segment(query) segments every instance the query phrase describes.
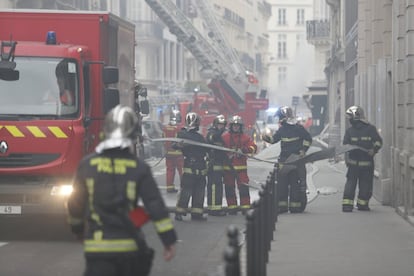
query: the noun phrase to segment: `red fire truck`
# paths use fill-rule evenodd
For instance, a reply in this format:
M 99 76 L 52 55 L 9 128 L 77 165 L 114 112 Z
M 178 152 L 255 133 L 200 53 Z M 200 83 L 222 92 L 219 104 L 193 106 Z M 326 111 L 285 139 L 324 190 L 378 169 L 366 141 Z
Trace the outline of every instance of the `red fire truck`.
M 13 10 L 7 11 L 2 10 L 0 14 L 0 40 L 2 44 L 0 70 L 0 218 L 17 216 L 36 213 L 62 213 L 64 205 L 62 197 L 71 193 L 71 179 L 81 158 L 86 154 L 92 152 L 100 140 L 103 121 L 105 114 L 118 103 L 131 106 L 138 112 L 139 107 L 135 85 L 134 57 L 135 43 L 135 28 L 133 24 L 107 12 Z M 62 93 L 67 93 L 66 99 L 62 98 Z

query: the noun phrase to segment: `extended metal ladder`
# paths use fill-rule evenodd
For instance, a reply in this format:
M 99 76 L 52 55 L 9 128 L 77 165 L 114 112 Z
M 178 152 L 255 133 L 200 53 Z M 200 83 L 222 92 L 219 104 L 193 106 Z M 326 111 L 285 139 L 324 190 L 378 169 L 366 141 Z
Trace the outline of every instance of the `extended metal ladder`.
M 169 28 L 170 32 L 176 36 L 179 42 L 182 42 L 184 46 L 188 49 L 202 66 L 202 71 L 207 77 L 224 81 L 232 91 L 228 91 L 233 99 L 240 104 L 244 102 L 244 95 L 248 86 L 247 80 L 243 78 L 244 72 L 241 72 L 234 61 L 229 61 L 228 50 L 224 51 L 212 43 L 208 42 L 181 10 L 170 0 L 145 0 L 152 9 Z M 205 2 L 200 0 L 194 2 Z M 202 9 L 206 9 L 205 5 Z

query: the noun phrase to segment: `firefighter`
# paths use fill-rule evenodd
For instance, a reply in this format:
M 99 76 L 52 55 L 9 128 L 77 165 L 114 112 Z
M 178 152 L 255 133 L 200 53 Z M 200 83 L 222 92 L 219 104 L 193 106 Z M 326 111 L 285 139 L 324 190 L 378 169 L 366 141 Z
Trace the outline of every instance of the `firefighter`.
M 165 142 L 166 156 L 165 155 L 166 162 L 166 187 L 168 193 L 175 193 L 178 191 L 175 187 L 174 183 L 175 173 L 177 170 L 180 182 L 182 178 L 183 170 L 183 162 L 184 162 L 182 153 L 180 149 L 174 149 L 172 146 L 173 142 Z M 181 113 L 177 110 L 173 110 L 168 125 L 164 127 L 164 131 L 163 136 L 166 138 L 176 138 L 179 130 L 178 125 L 181 121 Z
M 345 145 L 355 145 L 365 149 L 366 151 L 358 149 L 350 151 L 346 156 L 346 164 L 348 168 L 346 176 L 347 178 L 344 190 L 342 205 L 343 212 L 352 212 L 354 204 L 355 191 L 358 183 L 359 192 L 357 199 L 357 208 L 361 211 L 370 211 L 369 202 L 372 195 L 374 168 L 374 155 L 379 151 L 382 146 L 382 139 L 376 128 L 365 119 L 364 113 L 362 108 L 358 106 L 351 106 L 346 111 L 346 115 L 348 118 L 351 125 L 346 131 L 344 136 L 343 143 Z
M 267 142 L 272 144 L 281 142 L 281 152 L 278 160 L 280 168 L 282 168 L 284 162 L 293 154 L 299 155 L 299 157 L 304 157 L 312 142 L 312 138 L 308 131 L 306 131 L 304 127 L 298 123 L 294 117 L 292 109 L 288 106 L 284 106 L 279 109 L 276 114 L 279 118 L 280 128 L 272 135 L 263 135 L 262 139 Z M 300 213 L 304 211 L 307 203 L 306 188 L 306 169 L 305 164 L 298 164 L 295 168 L 287 173 L 279 174 L 278 177 L 278 207 L 279 213 L 284 213 L 289 210 L 292 213 Z
M 131 219 L 132 211 L 140 210 L 137 220 L 144 222 L 146 218 L 151 218 L 164 246 L 164 259 L 168 261 L 174 257 L 177 238 L 175 230 L 150 168 L 143 160 L 137 158 L 133 150 L 138 131 L 138 119 L 135 113 L 131 108 L 118 105 L 108 113 L 105 119 L 104 131 L 105 139 L 96 148 L 96 152 L 84 158 L 81 162 L 74 178 L 73 191 L 67 202 L 70 227 L 73 233 L 83 242 L 86 261 L 86 270 L 84 275 L 89 276 L 107 275 L 116 276 L 148 275 L 152 264 L 153 252 L 147 245 L 139 226 L 143 223 L 135 223 Z M 138 199 L 142 199 L 146 212 L 136 208 Z
M 177 203 L 175 219 L 179 221 L 183 220 L 183 215 L 186 215 L 186 211 L 190 198 L 192 198 L 191 215 L 191 219 L 202 221 L 208 219 L 203 216 L 203 210 L 205 191 L 207 170 L 206 163 L 206 159 L 207 149 L 203 147 L 199 146 L 181 143 L 176 143 L 173 147 L 181 149 L 184 157 L 184 164 L 181 189 Z M 201 143 L 205 143 L 204 137 L 198 132 L 200 123 L 200 119 L 199 115 L 193 112 L 189 112 L 185 118 L 186 127 L 179 131 L 177 136 L 180 138 L 186 139 Z
M 235 114 L 229 121 L 229 128 L 228 132 L 224 133 L 222 137 L 225 147 L 241 152 L 238 154 L 231 153 L 227 155 L 226 162 L 227 163 L 224 167 L 224 181 L 225 191 L 228 208 L 228 213 L 231 215 L 236 215 L 238 207 L 237 204 L 236 189 L 235 184 L 236 182 L 239 191 L 240 207 L 243 213 L 250 208 L 250 196 L 248 184 L 249 182 L 249 178 L 247 172 L 247 158 L 244 154 L 255 154 L 257 150 L 257 147 L 253 140 L 247 135 L 243 133 L 243 129 L 244 125 L 241 117 Z
M 223 209 L 222 205 L 223 191 L 223 171 L 224 161 L 226 158 L 226 153 L 222 151 L 213 149 L 209 151 L 208 173 L 207 188 L 207 202 L 209 213 L 209 215 L 218 216 L 225 216 L 226 214 Z M 211 128 L 209 128 L 206 138 L 207 142 L 213 145 L 220 146 L 224 146 L 224 143 L 222 139 L 222 135 L 225 131 L 227 122 L 224 115 L 218 115 L 214 120 Z

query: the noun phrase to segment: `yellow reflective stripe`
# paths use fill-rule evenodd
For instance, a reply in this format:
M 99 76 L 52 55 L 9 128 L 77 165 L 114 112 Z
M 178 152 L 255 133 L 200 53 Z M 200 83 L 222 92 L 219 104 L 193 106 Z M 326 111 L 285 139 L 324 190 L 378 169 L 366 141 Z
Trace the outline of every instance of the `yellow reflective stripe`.
M 289 202 L 289 207 L 291 207 L 296 208 L 301 207 L 301 203 L 299 202 Z
M 67 220 L 68 224 L 73 225 L 79 225 L 83 223 L 83 219 L 75 218 L 77 217 L 68 216 Z
M 27 126 L 27 129 L 32 133 L 34 137 L 39 138 L 45 138 L 46 136 L 40 129 L 39 127 L 35 126 Z
M 208 209 L 213 211 L 217 210 L 221 210 L 222 208 L 222 206 L 218 205 L 210 205 L 212 206 L 208 206 Z
M 360 205 L 368 205 L 368 201 L 367 200 L 357 199 L 357 204 Z
M 228 171 L 230 170 L 234 170 L 232 169 L 237 170 L 247 170 L 247 166 L 243 165 L 239 166 L 233 166 L 231 169 L 230 166 L 223 166 L 224 170 Z
M 303 142 L 304 147 L 305 146 L 310 146 L 311 143 L 309 141 L 305 140 Z
M 350 199 L 343 199 L 342 204 L 345 205 L 352 205 L 353 207 L 354 201 Z
M 244 204 L 246 205 L 241 205 L 240 208 L 243 209 L 250 209 L 251 207 L 251 205 L 249 204 Z
M 290 138 L 282 138 L 281 141 L 284 142 L 291 142 L 299 140 L 299 137 L 292 137 Z
M 186 209 L 181 207 L 176 206 L 178 207 L 176 207 L 176 212 L 181 213 L 185 213 L 186 211 Z
M 172 222 L 170 218 L 167 218 L 154 222 L 156 229 L 158 233 L 163 233 L 169 231 L 173 229 L 173 225 Z
M 287 207 L 288 204 L 287 201 L 279 201 L 278 205 L 282 207 Z
M 232 205 L 228 206 L 228 209 L 236 209 L 239 207 L 236 205 Z
M 101 230 L 97 230 L 99 231 L 95 231 L 93 234 L 94 241 L 95 240 L 102 240 L 103 236 L 103 231 Z
M 214 165 L 213 168 L 214 171 L 221 171 L 225 168 L 222 166 Z
M 370 166 L 372 163 L 369 161 L 359 161 L 358 164 L 360 166 Z
M 371 137 L 367 136 L 363 137 L 361 137 L 359 138 L 363 141 L 370 141 L 371 139 Z
M 207 173 L 207 169 L 202 170 L 196 169 L 187 168 L 183 168 L 183 172 L 185 173 L 199 175 L 206 175 Z
M 136 196 L 136 182 L 134 181 L 127 181 L 126 194 L 127 198 L 131 201 L 135 200 Z
M 203 213 L 203 209 L 201 208 L 191 208 L 191 212 L 193 213 L 202 214 Z
M 98 214 L 95 212 L 93 204 L 94 192 L 94 179 L 92 178 L 88 178 L 85 180 L 88 193 L 88 197 L 89 209 L 91 213 L 91 217 L 98 225 L 102 225 L 102 223 Z
M 58 127 L 51 126 L 47 128 L 54 134 L 56 138 L 68 138 L 66 134 Z
M 5 127 L 9 132 L 12 136 L 17 137 L 25 137 L 23 133 L 15 126 L 5 126 Z
M 167 154 L 172 155 L 182 155 L 182 152 L 180 151 L 167 151 Z
M 381 147 L 382 145 L 383 144 L 379 141 L 376 141 L 374 144 L 374 146 Z
M 93 252 L 97 253 L 102 252 L 128 252 L 137 251 L 138 247 L 134 239 L 116 239 L 114 240 L 85 240 L 84 243 L 84 251 L 87 252 Z
M 358 137 L 351 137 L 351 141 L 358 141 Z

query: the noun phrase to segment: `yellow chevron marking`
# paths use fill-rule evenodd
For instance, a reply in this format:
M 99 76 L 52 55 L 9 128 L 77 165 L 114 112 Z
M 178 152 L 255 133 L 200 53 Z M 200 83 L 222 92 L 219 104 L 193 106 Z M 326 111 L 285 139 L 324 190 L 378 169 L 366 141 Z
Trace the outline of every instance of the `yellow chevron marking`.
M 5 126 L 5 128 L 9 131 L 12 136 L 17 137 L 25 137 L 23 133 L 15 126 Z
M 40 127 L 34 126 L 27 126 L 27 129 L 32 133 L 34 137 L 39 138 L 44 138 L 47 136 L 38 128 Z
M 47 128 L 58 138 L 68 138 L 66 134 L 58 127 L 52 127 L 52 126 Z

